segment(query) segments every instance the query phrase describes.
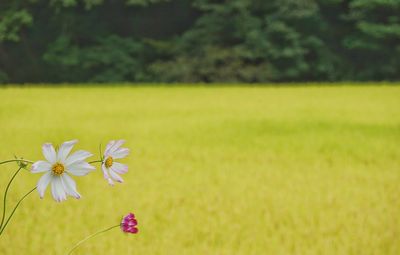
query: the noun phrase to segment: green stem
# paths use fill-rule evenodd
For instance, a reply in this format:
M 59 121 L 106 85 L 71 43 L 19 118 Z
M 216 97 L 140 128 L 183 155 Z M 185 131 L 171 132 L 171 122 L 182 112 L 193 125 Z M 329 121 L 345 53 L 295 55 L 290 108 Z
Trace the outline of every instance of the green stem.
M 102 162 L 104 161 L 101 160 L 97 160 L 89 162 L 89 164 L 97 163 Z
M 21 162 L 30 163 L 30 164 L 34 163 L 33 161 L 21 159 L 14 159 L 10 160 L 2 161 L 1 160 L 0 165 L 3 164 L 13 162 Z
M 5 223 L 3 227 L 0 231 L 0 235 L 2 234 L 9 222 L 14 214 L 16 210 L 19 206 L 22 201 L 30 194 L 36 189 L 36 187 L 34 188 L 24 195 L 18 202 L 14 208 L 12 212 Z
M 75 246 L 71 248 L 67 254 L 69 255 L 70 254 L 83 243 L 91 238 L 92 238 L 100 234 L 108 231 L 114 228 L 119 227 L 120 227 L 120 224 L 113 226 L 103 230 L 97 232 L 91 235 L 90 235 L 84 239 L 78 242 Z
M 15 178 L 16 176 L 22 168 L 20 166 L 17 171 L 14 174 L 8 183 L 6 187 L 3 199 L 3 207 L 2 218 L 0 224 L 0 231 L 2 227 L 4 222 L 6 211 L 6 200 L 9 188 L 10 188 L 11 184 Z

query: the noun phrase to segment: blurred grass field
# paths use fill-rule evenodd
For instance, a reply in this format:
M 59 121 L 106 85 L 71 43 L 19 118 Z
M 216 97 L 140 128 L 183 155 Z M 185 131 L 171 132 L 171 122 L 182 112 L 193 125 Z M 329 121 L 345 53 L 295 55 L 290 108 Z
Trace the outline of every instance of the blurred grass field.
M 14 154 L 33 160 L 42 159 L 41 146 L 44 142 L 60 143 L 73 138 L 80 139 L 75 149 L 87 149 L 98 155 L 98 143 L 106 144 L 110 139 L 124 138 L 132 152 L 129 158 L 124 160 L 130 167 L 123 184 L 109 187 L 99 169 L 85 177 L 74 177 L 83 196 L 81 200 L 70 199 L 62 203 L 54 202 L 48 189 L 44 199 L 40 200 L 36 192 L 25 200 L 0 240 L 0 254 L 63 254 L 80 239 L 96 231 L 118 223 L 123 214 L 133 210 L 139 220 L 140 234 L 127 236 L 116 229 L 98 237 L 80 247 L 75 254 L 211 254 L 220 255 L 243 254 L 355 254 L 400 254 L 400 86 L 336 86 L 320 87 L 315 85 L 303 87 L 76 87 L 50 88 L 40 87 L 24 88 L 12 87 L 0 89 L 0 160 L 12 158 Z M 16 180 L 10 192 L 9 206 L 35 185 L 40 176 L 23 172 Z M 1 195 L 16 165 L 0 166 Z

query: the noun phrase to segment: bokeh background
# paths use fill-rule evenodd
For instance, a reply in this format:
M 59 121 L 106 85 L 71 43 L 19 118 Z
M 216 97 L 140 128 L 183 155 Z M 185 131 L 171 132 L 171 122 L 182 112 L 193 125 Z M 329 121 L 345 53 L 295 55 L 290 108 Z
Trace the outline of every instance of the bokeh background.
M 0 0 L 0 83 L 55 82 L 220 82 L 260 82 L 299 81 L 400 80 L 400 2 L 396 0 L 231 0 L 224 1 L 203 0 Z
M 116 228 L 82 245 L 74 254 L 227 255 L 318 255 L 400 255 L 400 86 L 400 1 L 394 0 L 136 0 L 0 0 L 0 161 L 19 156 L 35 161 L 42 159 L 41 146 L 48 141 L 55 145 L 76 138 L 80 141 L 73 150 L 84 149 L 95 153 L 91 160 L 99 159 L 98 144 L 106 145 L 111 139 L 124 139 L 132 154 L 121 162 L 129 165 L 129 172 L 123 176 L 125 182 L 110 188 L 99 168 L 87 176 L 74 178 L 83 197 L 56 204 L 48 190 L 42 201 L 36 192 L 26 198 L 0 239 L 0 254 L 65 254 L 76 242 L 97 231 L 118 224 L 125 213 L 134 212 L 138 218 L 140 234 L 127 236 Z M 40 176 L 24 171 L 17 176 L 9 193 L 8 213 L 20 197 L 35 186 Z M 18 165 L 0 165 L 0 196 Z
M 64 254 L 76 242 L 95 231 L 117 224 L 123 214 L 129 211 L 135 212 L 139 221 L 140 234 L 128 237 L 116 229 L 84 244 L 75 254 L 351 254 L 399 254 L 400 174 L 399 170 L 400 156 L 400 87 L 382 85 L 365 87 L 357 86 L 323 87 L 172 87 L 66 87 L 56 90 L 52 88 L 9 88 L 1 90 L 0 115 L 0 159 L 12 158 L 14 154 L 33 160 L 42 159 L 41 146 L 44 142 L 60 143 L 75 138 L 80 140 L 75 149 L 89 150 L 98 155 L 98 143 L 106 144 L 110 139 L 125 138 L 133 153 L 122 162 L 129 164 L 130 171 L 124 175 L 125 183 L 110 188 L 99 169 L 87 176 L 75 178 L 83 198 L 79 200 L 71 199 L 62 203 L 56 203 L 48 190 L 44 199 L 40 200 L 36 192 L 26 199 L 0 239 L 0 254 Z M 25 193 L 34 187 L 40 176 L 25 172 L 20 174 L 10 192 L 9 209 Z M 16 165 L 0 166 L 1 191 L 16 169 Z

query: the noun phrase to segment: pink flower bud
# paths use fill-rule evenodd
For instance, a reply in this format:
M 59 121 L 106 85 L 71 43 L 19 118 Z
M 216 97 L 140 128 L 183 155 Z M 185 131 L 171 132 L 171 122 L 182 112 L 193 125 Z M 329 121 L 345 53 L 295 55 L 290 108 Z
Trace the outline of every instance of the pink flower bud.
M 134 234 L 138 233 L 137 222 L 137 221 L 134 214 L 133 213 L 129 213 L 129 214 L 125 216 L 122 220 L 121 225 L 121 230 L 126 233 L 129 233 Z

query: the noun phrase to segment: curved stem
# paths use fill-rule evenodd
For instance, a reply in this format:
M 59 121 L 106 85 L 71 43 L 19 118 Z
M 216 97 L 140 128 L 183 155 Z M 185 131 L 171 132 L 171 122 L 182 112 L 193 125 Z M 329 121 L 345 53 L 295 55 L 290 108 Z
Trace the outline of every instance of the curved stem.
M 69 255 L 70 254 L 83 243 L 91 238 L 92 238 L 100 234 L 108 231 L 114 228 L 119 227 L 120 227 L 120 224 L 113 226 L 103 230 L 97 232 L 91 235 L 90 235 L 84 239 L 78 242 L 75 246 L 71 248 L 69 252 L 67 254 Z
M 1 160 L 0 165 L 3 164 L 13 162 L 21 162 L 30 163 L 30 164 L 34 163 L 33 161 L 21 159 L 11 159 L 13 160 L 8 160 L 2 161 Z
M 2 227 L 4 222 L 6 211 L 6 200 L 8 192 L 9 189 L 11 184 L 15 178 L 16 176 L 22 168 L 20 166 L 18 169 L 11 178 L 6 187 L 3 199 L 3 209 L 2 216 L 0 224 L 0 231 Z
M 14 208 L 12 212 L 5 223 L 3 227 L 0 231 L 0 235 L 1 235 L 11 219 L 14 214 L 16 210 L 19 206 L 22 201 L 30 194 L 36 189 L 36 187 L 34 188 L 24 195 L 18 202 Z

